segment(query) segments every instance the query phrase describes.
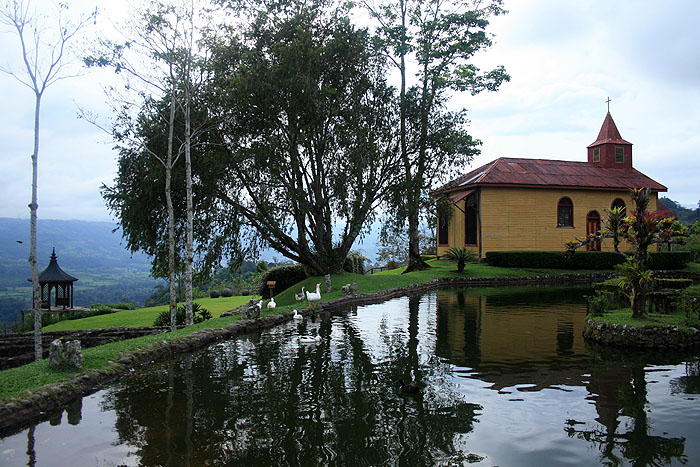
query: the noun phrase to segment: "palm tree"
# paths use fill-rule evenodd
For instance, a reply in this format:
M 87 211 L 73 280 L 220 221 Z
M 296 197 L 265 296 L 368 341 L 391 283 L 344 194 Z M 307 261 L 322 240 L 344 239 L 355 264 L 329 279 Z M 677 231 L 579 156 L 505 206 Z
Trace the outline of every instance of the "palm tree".
M 457 261 L 457 272 L 462 273 L 464 269 L 466 262 L 474 262 L 478 260 L 478 256 L 476 252 L 465 247 L 463 248 L 451 247 L 447 251 L 443 257 L 446 259 L 453 261 Z

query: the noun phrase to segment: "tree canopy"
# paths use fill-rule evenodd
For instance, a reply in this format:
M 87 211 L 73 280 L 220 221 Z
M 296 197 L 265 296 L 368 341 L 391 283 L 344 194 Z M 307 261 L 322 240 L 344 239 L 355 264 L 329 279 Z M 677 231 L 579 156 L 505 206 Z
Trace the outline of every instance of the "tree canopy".
M 289 2 L 218 2 L 236 14 L 224 16 L 224 23 L 209 29 L 200 42 L 209 57 L 192 109 L 191 125 L 203 129 L 192 136 L 191 150 L 195 241 L 200 271 L 215 271 L 225 260 L 235 263 L 254 256 L 260 247 L 272 247 L 288 259 L 303 264 L 312 275 L 339 271 L 355 240 L 360 239 L 382 206 L 402 225 L 408 219 L 410 244 L 417 249 L 419 212 L 429 204 L 428 190 L 435 182 L 467 164 L 478 151 L 478 143 L 467 131 L 466 111 L 448 109 L 450 90 L 495 90 L 507 76 L 501 67 L 484 74 L 468 62 L 473 54 L 491 44 L 484 30 L 487 16 L 503 13 L 499 1 L 449 6 L 438 2 L 416 2 L 407 21 L 396 23 L 388 3 L 381 11 L 388 23 L 373 31 L 355 26 L 351 20 L 352 4 L 302 0 Z M 160 117 L 168 96 L 157 96 L 142 110 L 138 125 L 124 130 L 136 132 L 134 141 L 147 141 L 145 146 L 128 145 L 121 153 L 120 171 L 114 185 L 103 190 L 109 206 L 119 218 L 131 248 L 143 249 L 156 257 L 154 265 L 164 264 L 164 238 L 162 211 L 163 201 L 155 189 L 140 185 L 162 183 L 156 163 L 142 155 L 142 151 L 163 155 L 167 129 Z M 415 84 L 407 88 L 404 67 L 399 91 L 388 83 L 392 63 L 403 62 L 409 52 L 420 65 Z M 174 180 L 173 197 L 178 219 L 182 217 L 182 190 Z M 189 135 L 187 130 L 176 130 L 176 139 Z
M 372 50 L 371 37 L 366 30 L 355 28 L 340 9 L 328 15 L 314 7 L 304 7 L 293 13 L 265 12 L 257 16 L 241 41 L 218 42 L 213 54 L 215 76 L 211 89 L 209 108 L 220 124 L 216 130 L 217 144 L 207 148 L 207 195 L 205 203 L 209 208 L 203 215 L 223 229 L 211 239 L 212 246 L 221 245 L 237 251 L 241 232 L 253 230 L 256 238 L 318 275 L 340 270 L 346 255 L 394 181 L 398 169 L 396 115 L 391 104 L 394 91 L 387 83 L 384 63 Z

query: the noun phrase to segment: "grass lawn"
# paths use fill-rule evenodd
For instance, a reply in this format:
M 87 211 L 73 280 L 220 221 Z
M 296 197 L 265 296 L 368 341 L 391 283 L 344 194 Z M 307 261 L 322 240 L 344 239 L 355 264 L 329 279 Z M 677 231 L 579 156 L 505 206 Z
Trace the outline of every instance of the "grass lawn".
M 638 327 L 649 326 L 677 326 L 680 328 L 686 328 L 686 315 L 682 312 L 678 312 L 666 314 L 656 313 L 650 313 L 647 318 L 632 318 L 632 312 L 631 308 L 623 308 L 621 309 L 611 310 L 607 311 L 601 315 L 595 316 L 594 320 L 598 322 L 604 322 Z
M 360 275 L 348 273 L 336 274 L 331 276 L 332 290 L 330 294 L 325 294 L 325 279 L 321 277 L 310 277 L 297 284 L 292 288 L 279 293 L 275 297 L 278 308 L 289 309 L 297 307 L 294 294 L 300 292 L 303 285 L 307 290 L 314 290 L 317 283 L 321 284 L 322 301 L 338 298 L 342 296 L 341 287 L 346 284 L 357 282 L 359 293 L 369 293 L 416 284 L 423 283 L 438 278 L 474 277 L 479 278 L 508 277 L 527 277 L 548 274 L 567 274 L 601 272 L 599 271 L 506 268 L 494 267 L 479 263 L 467 263 L 463 273 L 457 273 L 455 262 L 443 260 L 430 260 L 431 269 L 402 274 L 404 268 L 384 271 L 369 275 Z M 299 305 L 306 305 L 305 301 Z
M 168 305 L 161 305 L 153 307 L 143 308 L 132 310 L 126 310 L 112 313 L 74 320 L 67 320 L 61 321 L 43 328 L 45 332 L 54 331 L 107 328 L 120 326 L 131 327 L 152 326 L 158 315 L 163 311 L 168 310 Z M 211 312 L 213 318 L 218 318 L 222 312 L 236 308 L 241 305 L 247 303 L 251 297 L 235 296 L 237 297 L 204 298 L 193 300 Z
M 202 329 L 222 327 L 239 320 L 238 315 L 205 321 L 191 327 L 169 332 L 111 343 L 105 345 L 83 349 L 83 363 L 85 370 L 105 370 L 111 366 L 110 361 L 114 362 L 119 359 L 122 352 L 141 348 L 159 341 L 173 339 Z M 45 385 L 69 379 L 75 371 L 65 371 L 48 369 L 48 358 L 22 366 L 0 372 L 0 400 L 6 400 L 16 396 L 27 390 L 38 388 Z
M 402 275 L 403 268 L 379 272 L 371 275 L 360 275 L 348 273 L 335 274 L 331 276 L 332 292 L 325 294 L 325 279 L 321 277 L 310 277 L 295 286 L 276 295 L 277 312 L 307 306 L 307 301 L 295 302 L 294 294 L 300 292 L 302 286 L 309 290 L 315 290 L 316 283 L 321 283 L 322 301 L 341 297 L 341 288 L 344 284 L 357 282 L 360 293 L 369 293 L 426 282 L 436 278 L 474 277 L 481 278 L 504 277 L 525 277 L 546 274 L 550 275 L 580 273 L 593 273 L 602 271 L 511 268 L 494 267 L 479 263 L 468 263 L 462 275 L 456 272 L 456 263 L 444 260 L 430 260 L 431 269 Z M 121 326 L 128 327 L 151 326 L 160 312 L 168 309 L 167 305 L 122 311 L 116 313 L 96 316 L 77 320 L 66 320 L 45 327 L 44 331 L 52 331 L 105 328 Z M 194 300 L 212 313 L 213 318 L 218 318 L 221 313 L 247 303 L 253 296 L 237 297 L 204 298 Z M 689 272 L 700 272 L 700 264 L 691 262 L 684 271 Z
M 525 277 L 534 275 L 591 272 L 586 271 L 505 268 L 493 267 L 483 264 L 467 264 L 462 274 L 457 273 L 455 263 L 443 260 L 430 260 L 431 269 L 402 275 L 403 268 L 376 273 L 372 275 L 361 275 L 346 273 L 332 275 L 332 293 L 325 294 L 325 279 L 321 277 L 310 277 L 293 287 L 276 295 L 277 311 L 289 310 L 307 305 L 306 301 L 296 303 L 294 293 L 300 292 L 302 285 L 308 290 L 315 290 L 316 283 L 321 283 L 322 301 L 341 297 L 341 287 L 348 283 L 358 282 L 359 293 L 369 293 L 426 282 L 435 278 L 450 277 Z M 168 309 L 167 305 L 124 311 L 75 320 L 66 320 L 44 327 L 44 331 L 55 331 L 104 328 L 121 326 L 126 327 L 151 326 L 160 312 Z M 194 300 L 212 313 L 213 318 L 218 318 L 221 313 L 247 303 L 252 297 L 235 296 L 237 297 L 204 298 Z

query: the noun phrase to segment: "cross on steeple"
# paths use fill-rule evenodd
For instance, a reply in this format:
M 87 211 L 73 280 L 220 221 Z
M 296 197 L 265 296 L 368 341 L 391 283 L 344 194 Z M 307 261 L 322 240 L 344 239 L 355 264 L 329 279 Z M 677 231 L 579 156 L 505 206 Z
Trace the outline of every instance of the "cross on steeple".
M 609 104 L 611 100 L 609 97 L 609 95 L 606 101 L 605 101 L 607 104 L 607 110 L 609 114 Z

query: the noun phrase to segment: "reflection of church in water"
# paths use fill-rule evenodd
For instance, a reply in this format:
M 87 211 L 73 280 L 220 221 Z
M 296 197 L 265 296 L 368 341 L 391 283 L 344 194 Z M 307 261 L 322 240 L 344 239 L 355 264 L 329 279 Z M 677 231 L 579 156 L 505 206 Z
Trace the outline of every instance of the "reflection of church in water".
M 541 305 L 541 295 L 532 291 L 519 293 L 516 289 L 505 294 L 483 295 L 450 292 L 437 294 L 437 342 L 436 353 L 457 365 L 469 367 L 484 376 L 484 380 L 492 383 L 495 390 L 523 383 L 520 376 L 524 368 L 528 370 L 527 383 L 536 384 L 533 390 L 562 385 L 585 385 L 579 368 L 572 368 L 571 356 L 586 355 L 582 334 L 586 311 L 585 304 L 571 304 L 570 291 L 562 289 L 560 293 L 548 291 L 549 304 Z M 526 304 L 531 308 L 528 313 L 516 313 L 519 304 Z M 565 357 L 568 363 L 563 368 L 558 364 Z M 582 357 L 581 368 L 587 363 Z
M 437 294 L 437 333 L 436 354 L 455 365 L 473 369 L 470 376 L 491 384 L 490 388 L 499 391 L 521 385 L 520 390 L 537 391 L 548 388 L 585 387 L 596 410 L 598 426 L 571 420 L 563 428 L 568 435 L 593 444 L 600 452 L 600 460 L 616 464 L 625 459 L 635 461 L 635 465 L 656 465 L 684 458 L 685 439 L 652 435 L 647 412 L 647 385 L 643 359 L 632 364 L 623 356 L 610 356 L 617 350 L 586 346 L 582 336 L 586 313 L 585 305 L 573 305 L 567 289 L 562 289 L 561 294 L 547 290 L 547 303 L 543 306 L 541 294 L 511 292 L 506 294 L 481 295 L 450 291 Z M 687 389 L 698 379 L 689 377 L 687 381 L 674 382 L 680 392 L 693 392 L 693 388 Z M 518 313 L 518 304 L 539 304 L 527 313 Z M 700 368 L 693 368 L 688 373 L 700 377 Z M 628 422 L 623 422 L 623 417 L 628 417 Z M 695 390 L 700 394 L 700 385 Z

